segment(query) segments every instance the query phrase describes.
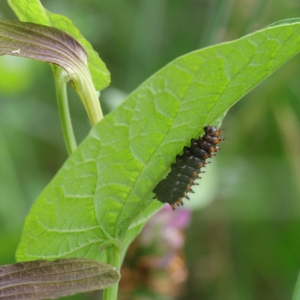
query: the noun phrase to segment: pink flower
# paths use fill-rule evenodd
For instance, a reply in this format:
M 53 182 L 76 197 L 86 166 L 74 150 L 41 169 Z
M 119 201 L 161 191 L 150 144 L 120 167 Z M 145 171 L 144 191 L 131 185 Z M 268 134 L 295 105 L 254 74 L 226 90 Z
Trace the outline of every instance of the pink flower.
M 156 214 L 151 218 L 142 231 L 140 239 L 143 246 L 153 246 L 155 245 L 159 253 L 164 252 L 174 251 L 181 248 L 183 246 L 184 242 L 183 230 L 186 229 L 189 224 L 190 220 L 190 211 L 185 209 L 180 209 L 173 211 L 169 205 L 166 205 Z

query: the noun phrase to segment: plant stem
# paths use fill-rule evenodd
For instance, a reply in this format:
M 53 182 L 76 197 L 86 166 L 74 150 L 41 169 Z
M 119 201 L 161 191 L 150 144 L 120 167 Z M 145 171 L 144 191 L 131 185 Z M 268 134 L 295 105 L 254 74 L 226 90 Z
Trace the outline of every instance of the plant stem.
M 94 87 L 92 79 L 88 69 L 82 68 L 81 73 L 73 74 L 71 84 L 81 99 L 87 113 L 92 126 L 93 126 L 103 119 L 103 115 L 98 97 L 97 92 Z
M 300 274 L 299 274 L 296 284 L 294 291 L 294 292 L 292 300 L 299 300 L 300 298 Z
M 107 262 L 109 264 L 116 267 L 119 271 L 121 266 L 122 261 L 121 256 L 121 251 L 119 245 L 115 243 L 110 243 L 109 246 L 105 247 L 106 248 Z M 103 291 L 103 296 L 102 300 L 117 300 L 118 292 L 118 284 L 115 284 L 115 285 L 108 288 Z
M 118 284 L 116 284 L 108 288 L 104 289 L 103 294 L 102 300 L 117 300 L 118 292 Z
M 56 95 L 58 103 L 58 107 L 60 118 L 64 139 L 67 150 L 69 155 L 73 153 L 77 149 L 77 145 L 72 125 L 69 108 L 68 102 L 67 91 L 67 87 L 66 85 L 69 78 L 66 71 L 54 65 L 52 68 L 54 75 L 54 79 L 56 91 Z

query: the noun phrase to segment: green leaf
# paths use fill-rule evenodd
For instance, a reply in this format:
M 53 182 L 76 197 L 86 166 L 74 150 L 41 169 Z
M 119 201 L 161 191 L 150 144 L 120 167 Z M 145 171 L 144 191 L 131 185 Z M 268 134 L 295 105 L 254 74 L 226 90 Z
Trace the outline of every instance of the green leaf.
M 132 237 L 140 231 L 139 219 L 142 223 L 162 205 L 154 200 L 152 190 L 168 171 L 177 154 L 181 152 L 183 146 L 189 144 L 191 138 L 199 136 L 203 131 L 204 125 L 215 125 L 220 122 L 230 107 L 300 50 L 300 22 L 263 29 L 237 40 L 202 49 L 180 57 L 153 75 L 129 96 L 126 101 L 94 127 L 88 136 L 68 160 L 37 200 L 26 220 L 21 242 L 16 255 L 19 260 L 52 259 L 59 257 L 83 257 L 103 260 L 102 252 L 98 252 L 102 243 L 109 253 L 109 244 L 119 245 L 120 250 L 125 249 Z
M 57 28 L 66 32 L 73 36 L 85 49 L 88 54 L 88 64 L 96 90 L 101 90 L 108 86 L 110 82 L 110 75 L 103 61 L 99 57 L 98 53 L 94 51 L 90 43 L 81 35 L 79 31 L 69 19 L 63 16 L 56 14 L 51 13 L 42 6 L 39 0 L 8 0 L 9 5 L 14 11 L 20 20 L 30 22 L 51 26 Z
M 40 260 L 20 263 L 9 265 L 0 266 L 0 299 L 28 299 L 32 300 L 37 299 L 55 299 L 59 297 L 71 295 L 81 292 L 87 292 L 106 288 L 115 284 L 119 281 L 120 277 L 118 270 L 112 266 L 94 261 L 85 259 L 78 259 L 62 259 L 51 262 Z

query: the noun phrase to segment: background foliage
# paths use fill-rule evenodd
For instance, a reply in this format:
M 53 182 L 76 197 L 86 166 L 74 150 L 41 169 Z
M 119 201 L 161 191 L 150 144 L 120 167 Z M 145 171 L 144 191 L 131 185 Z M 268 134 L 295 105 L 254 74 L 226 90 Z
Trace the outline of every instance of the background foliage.
M 210 176 L 203 179 L 200 186 L 211 188 L 208 192 L 198 193 L 192 202 L 210 204 L 193 212 L 193 221 L 187 233 L 186 253 L 190 273 L 185 294 L 181 299 L 290 299 L 300 265 L 299 248 L 300 218 L 300 184 L 299 91 L 298 55 L 261 84 L 230 110 L 223 124 L 227 141 L 223 143 L 221 153 L 214 161 Z M 275 1 L 219 0 L 153 1 L 149 0 L 128 2 L 91 0 L 83 2 L 41 1 L 48 10 L 68 16 L 101 55 L 112 75 L 112 85 L 102 95 L 104 109 L 108 111 L 151 74 L 178 56 L 207 45 L 234 39 L 281 19 L 299 17 L 300 5 L 297 0 Z M 0 264 L 14 263 L 14 251 L 19 240 L 23 221 L 32 203 L 63 163 L 67 156 L 62 137 L 56 105 L 51 71 L 47 64 L 5 56 L 0 58 L 0 162 Z M 71 107 L 77 136 L 82 139 L 89 131 L 89 123 L 79 100 L 73 92 Z M 0 17 L 17 19 L 4 1 L 0 9 Z

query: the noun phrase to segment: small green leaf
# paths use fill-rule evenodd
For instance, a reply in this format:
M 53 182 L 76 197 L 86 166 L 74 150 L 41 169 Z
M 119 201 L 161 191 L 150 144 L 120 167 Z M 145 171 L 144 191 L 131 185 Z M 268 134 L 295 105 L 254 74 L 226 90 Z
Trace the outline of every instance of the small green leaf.
M 21 21 L 27 22 L 31 22 L 54 27 L 64 31 L 68 33 L 76 39 L 85 49 L 88 54 L 88 64 L 96 90 L 101 90 L 108 86 L 110 82 L 110 74 L 102 60 L 99 57 L 98 53 L 94 51 L 90 43 L 81 35 L 79 31 L 69 19 L 63 16 L 56 14 L 51 13 L 42 6 L 39 0 L 8 0 L 9 4 L 16 14 Z
M 49 261 L 41 260 L 25 262 L 9 265 L 0 266 L 0 299 L 28 299 L 32 300 L 37 299 L 55 299 L 64 296 L 72 295 L 81 292 L 86 292 L 103 289 L 111 286 L 117 283 L 120 278 L 119 272 L 113 266 L 86 259 L 71 258 L 73 259 L 62 259 L 54 261 Z
M 203 125 L 215 125 L 220 122 L 230 107 L 290 58 L 300 51 L 300 22 L 263 29 L 237 40 L 202 49 L 180 57 L 166 66 L 151 77 L 138 88 L 114 111 L 93 128 L 89 135 L 72 155 L 37 200 L 26 220 L 21 242 L 17 252 L 18 260 L 30 260 L 39 258 L 82 257 L 99 259 L 102 254 L 98 251 L 102 243 L 109 252 L 108 243 L 119 244 L 122 251 L 139 231 L 142 223 L 163 204 L 154 201 L 152 190 L 168 171 L 177 154 L 181 152 L 183 146 L 189 144 L 191 138 L 196 137 L 203 133 Z

